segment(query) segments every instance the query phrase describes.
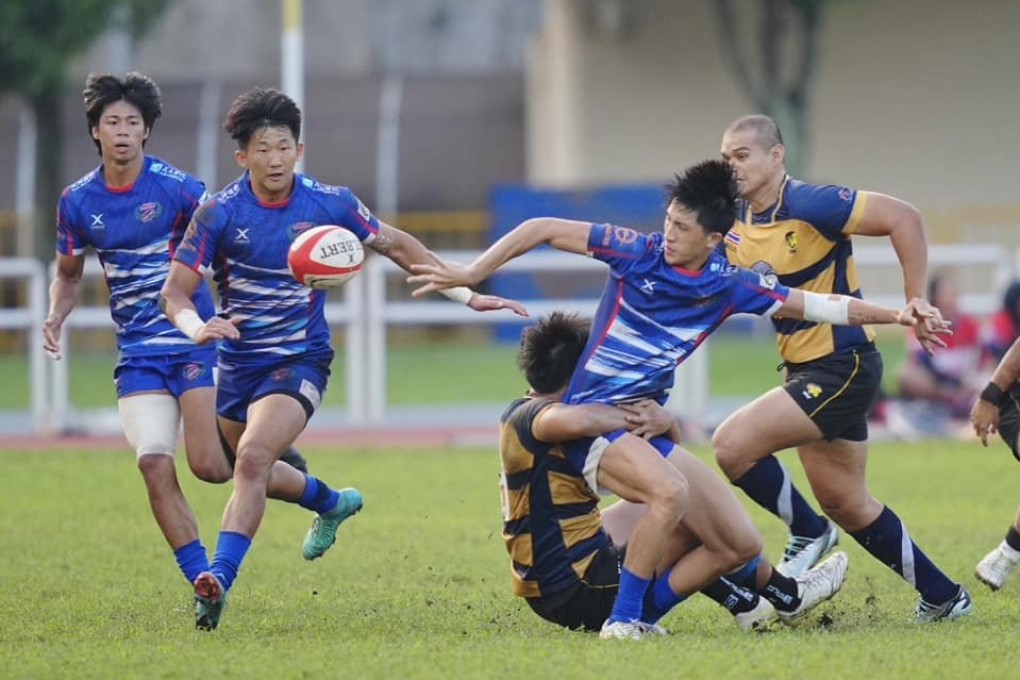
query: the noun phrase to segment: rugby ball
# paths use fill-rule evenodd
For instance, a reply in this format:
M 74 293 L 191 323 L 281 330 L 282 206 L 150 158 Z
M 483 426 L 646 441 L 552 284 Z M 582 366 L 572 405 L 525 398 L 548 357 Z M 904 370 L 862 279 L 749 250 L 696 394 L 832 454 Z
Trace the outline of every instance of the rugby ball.
M 317 289 L 335 288 L 341 286 L 361 270 L 364 259 L 364 250 L 360 239 L 352 232 L 342 227 L 330 225 L 322 225 L 304 231 L 291 244 L 288 254 L 288 265 L 291 273 L 298 282 L 306 286 Z

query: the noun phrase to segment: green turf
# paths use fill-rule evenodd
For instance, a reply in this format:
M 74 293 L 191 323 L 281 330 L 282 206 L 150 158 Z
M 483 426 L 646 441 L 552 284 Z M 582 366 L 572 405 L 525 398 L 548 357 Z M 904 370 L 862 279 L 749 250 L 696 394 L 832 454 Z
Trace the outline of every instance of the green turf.
M 391 403 L 397 405 L 479 402 L 506 402 L 526 388 L 514 362 L 515 347 L 508 345 L 453 343 L 424 343 L 389 347 L 387 360 L 388 394 Z M 780 378 L 774 369 L 780 361 L 771 335 L 754 341 L 741 336 L 722 334 L 709 341 L 711 394 L 721 397 L 756 395 L 778 384 Z M 109 407 L 115 398 L 111 374 L 116 358 L 112 353 L 73 353 L 70 360 L 70 391 L 72 404 L 79 408 Z M 0 363 L 0 409 L 28 408 L 28 372 L 23 355 L 1 354 Z M 333 365 L 333 373 L 325 401 L 329 405 L 345 404 L 345 366 L 341 349 Z M 880 343 L 886 363 L 886 387 L 892 390 L 895 367 L 902 361 L 904 344 L 900 337 L 892 337 Z
M 507 559 L 500 536 L 495 453 L 491 450 L 439 451 L 308 451 L 314 471 L 324 479 L 362 488 L 366 510 L 343 526 L 337 546 L 321 560 L 306 564 L 298 553 L 310 517 L 297 507 L 273 503 L 233 592 L 220 629 L 212 634 L 194 631 L 188 590 L 150 516 L 142 486 L 129 453 L 66 451 L 0 454 L 0 574 L 0 677 L 9 678 L 508 678 L 761 678 L 836 679 L 1001 678 L 1015 675 L 1015 631 L 1020 609 L 1020 579 L 993 595 L 971 577 L 975 562 L 1002 539 L 1017 504 L 1015 464 L 1004 447 L 986 450 L 975 444 L 875 445 L 870 466 L 871 491 L 893 506 L 928 553 L 973 591 L 977 612 L 968 620 L 920 628 L 908 621 L 916 598 L 912 590 L 844 535 L 841 546 L 850 554 L 851 567 L 845 591 L 795 628 L 743 635 L 717 606 L 700 597 L 685 603 L 664 622 L 673 635 L 632 645 L 561 631 L 539 619 L 511 594 Z M 203 485 L 182 471 L 182 484 L 198 512 L 207 546 L 214 541 L 217 521 L 230 488 Z M 754 511 L 771 556 L 780 551 L 782 536 L 778 520 Z M 786 455 L 796 481 L 803 483 L 798 465 Z

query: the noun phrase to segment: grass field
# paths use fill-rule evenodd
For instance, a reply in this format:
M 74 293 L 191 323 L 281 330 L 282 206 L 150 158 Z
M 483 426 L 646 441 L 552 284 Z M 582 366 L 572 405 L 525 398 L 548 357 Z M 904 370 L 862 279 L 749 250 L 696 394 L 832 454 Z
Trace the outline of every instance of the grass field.
M 524 391 L 525 385 L 514 363 L 515 347 L 507 345 L 454 343 L 419 344 L 407 346 L 395 345 L 388 349 L 388 394 L 393 405 L 408 405 L 430 403 L 503 402 Z M 717 397 L 753 396 L 779 384 L 779 377 L 773 368 L 780 362 L 771 336 L 755 342 L 742 336 L 721 334 L 709 340 L 711 393 Z M 111 407 L 115 399 L 111 377 L 117 356 L 109 353 L 78 353 L 71 356 L 71 403 L 80 408 Z M 0 354 L 0 381 L 6 388 L 0 391 L 0 409 L 28 409 L 28 372 L 23 355 Z M 904 356 L 904 342 L 899 335 L 885 337 L 880 343 L 886 364 L 886 386 L 892 389 L 895 369 Z M 333 373 L 325 401 L 326 405 L 342 405 L 345 401 L 345 368 L 341 348 L 333 365 Z
M 971 576 L 975 562 L 1001 539 L 1015 512 L 1017 468 L 1004 446 L 986 450 L 975 444 L 926 443 L 875 445 L 870 468 L 872 491 L 903 516 L 917 542 L 975 595 L 976 613 L 967 620 L 921 628 L 909 622 L 916 594 L 844 535 L 842 544 L 852 562 L 844 591 L 796 627 L 758 634 L 741 634 L 720 608 L 703 598 L 689 600 L 665 620 L 670 637 L 633 644 L 562 631 L 539 619 L 511 595 L 507 559 L 500 536 L 495 451 L 309 450 L 312 467 L 323 479 L 360 486 L 366 497 L 365 511 L 344 527 L 338 545 L 324 559 L 306 564 L 298 551 L 310 517 L 299 508 L 273 503 L 230 599 L 220 630 L 210 634 L 194 630 L 189 591 L 151 517 L 130 453 L 77 451 L 3 452 L 0 485 L 0 678 L 508 678 L 791 678 L 879 678 L 886 679 L 1015 677 L 1015 631 L 1020 612 L 1020 581 L 991 594 Z M 215 542 L 218 517 L 230 488 L 200 484 L 182 470 L 182 483 L 198 514 L 207 546 Z M 778 520 L 753 511 L 773 557 L 783 541 Z M 797 481 L 804 483 L 797 464 L 786 458 Z

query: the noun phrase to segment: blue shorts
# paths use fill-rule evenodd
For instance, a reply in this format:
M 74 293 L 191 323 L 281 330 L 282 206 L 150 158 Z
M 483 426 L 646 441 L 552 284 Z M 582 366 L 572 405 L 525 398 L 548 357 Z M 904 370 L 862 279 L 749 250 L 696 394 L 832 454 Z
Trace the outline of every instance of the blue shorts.
M 132 394 L 144 392 L 168 392 L 176 398 L 191 389 L 214 386 L 214 368 L 216 364 L 217 352 L 215 347 L 197 347 L 188 352 L 166 355 L 121 357 L 114 371 L 114 381 L 118 398 L 123 398 Z
M 628 432 L 624 430 L 615 430 L 596 437 L 587 437 L 566 442 L 563 446 L 570 464 L 578 474 L 583 476 L 591 489 L 600 495 L 607 495 L 612 492 L 597 485 L 598 468 L 607 447 Z M 651 446 L 665 458 L 671 454 L 676 444 L 670 439 L 664 436 L 657 436 L 647 441 Z
M 218 373 L 217 406 L 218 415 L 226 419 L 242 423 L 247 422 L 247 409 L 253 403 L 271 394 L 285 394 L 295 399 L 305 408 L 306 418 L 310 417 L 319 406 L 327 386 L 330 373 L 329 359 L 289 358 L 273 364 L 240 364 L 220 361 Z

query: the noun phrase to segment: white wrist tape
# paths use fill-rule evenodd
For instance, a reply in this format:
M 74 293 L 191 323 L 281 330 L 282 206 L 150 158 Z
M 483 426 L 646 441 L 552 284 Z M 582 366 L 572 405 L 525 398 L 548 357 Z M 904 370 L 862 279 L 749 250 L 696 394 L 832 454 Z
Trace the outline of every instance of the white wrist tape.
M 451 300 L 465 305 L 469 304 L 475 292 L 470 289 L 470 288 L 463 286 L 451 288 L 438 290 L 438 292 Z
M 804 320 L 839 325 L 847 325 L 849 316 L 849 308 L 851 297 L 837 294 L 832 296 L 803 291 L 804 301 Z
M 183 333 L 193 340 L 195 340 L 200 330 L 204 327 L 205 323 L 193 309 L 184 309 L 177 314 L 174 319 L 174 323 L 178 328 Z

